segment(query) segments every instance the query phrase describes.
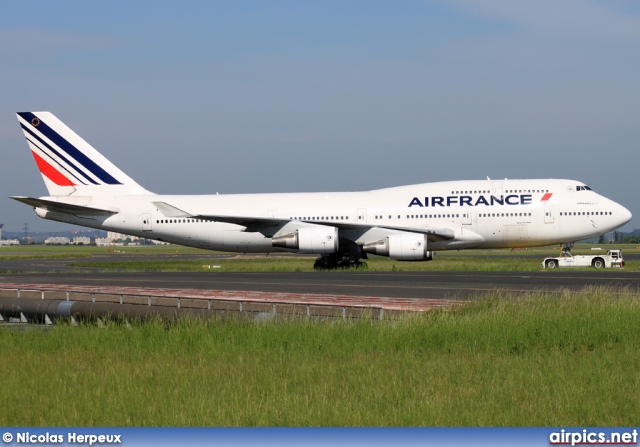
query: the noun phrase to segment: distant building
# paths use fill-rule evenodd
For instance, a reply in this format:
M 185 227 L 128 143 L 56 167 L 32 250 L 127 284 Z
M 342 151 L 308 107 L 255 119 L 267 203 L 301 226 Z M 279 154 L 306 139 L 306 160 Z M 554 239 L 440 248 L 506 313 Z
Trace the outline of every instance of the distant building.
M 134 241 L 139 239 L 139 237 L 135 236 L 127 235 L 109 231 L 107 235 L 107 239 L 109 239 L 112 241 L 121 240 L 123 241 L 128 238 L 129 240 Z
M 72 244 L 74 244 L 79 245 L 77 244 L 89 245 L 91 244 L 91 240 L 90 237 L 75 237 L 72 242 Z
M 95 244 L 98 246 L 107 246 L 110 244 L 110 240 L 107 238 L 95 238 Z
M 107 237 L 105 238 L 100 238 L 96 237 L 94 240 L 97 246 L 115 246 L 138 245 L 143 245 L 149 240 L 135 236 L 131 236 L 114 232 L 108 232 Z M 156 245 L 169 245 L 169 243 L 160 241 L 150 240 L 150 242 Z M 127 244 L 124 240 L 129 239 L 131 242 Z
M 70 244 L 70 239 L 66 237 L 50 237 L 44 240 L 45 245 L 66 245 Z
M 21 245 L 18 239 L 8 239 L 6 240 L 0 240 L 0 246 Z

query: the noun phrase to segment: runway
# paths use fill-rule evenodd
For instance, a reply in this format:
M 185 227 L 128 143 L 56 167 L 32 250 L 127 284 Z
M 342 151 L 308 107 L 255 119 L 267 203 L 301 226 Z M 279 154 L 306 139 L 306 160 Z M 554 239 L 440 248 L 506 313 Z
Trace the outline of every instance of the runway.
M 188 273 L 172 272 L 126 272 L 104 273 L 99 270 L 83 269 L 79 271 L 65 267 L 74 259 L 33 259 L 35 260 L 0 261 L 0 271 L 11 272 L 0 275 L 0 283 L 58 284 L 93 286 L 139 287 L 214 290 L 240 290 L 258 292 L 292 293 L 434 299 L 470 299 L 498 290 L 516 295 L 534 291 L 560 291 L 565 289 L 576 291 L 588 286 L 628 287 L 633 290 L 640 290 L 640 272 L 625 270 L 598 270 L 580 271 L 564 270 L 525 272 L 354 272 L 233 273 L 217 271 Z

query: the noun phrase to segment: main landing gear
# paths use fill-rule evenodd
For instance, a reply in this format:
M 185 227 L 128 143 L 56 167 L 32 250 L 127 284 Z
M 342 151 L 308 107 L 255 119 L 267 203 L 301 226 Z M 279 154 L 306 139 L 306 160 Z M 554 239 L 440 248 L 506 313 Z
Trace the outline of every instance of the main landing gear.
M 358 269 L 367 267 L 366 263 L 361 261 L 357 258 L 345 253 L 336 253 L 328 255 L 324 255 L 316 259 L 314 266 L 314 270 L 325 270 L 348 269 L 352 268 Z

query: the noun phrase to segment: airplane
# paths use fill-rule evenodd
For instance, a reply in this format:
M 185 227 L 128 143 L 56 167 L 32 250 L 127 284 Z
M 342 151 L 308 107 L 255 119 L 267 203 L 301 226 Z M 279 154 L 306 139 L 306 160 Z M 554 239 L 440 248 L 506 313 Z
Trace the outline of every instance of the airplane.
M 16 115 L 50 195 L 37 198 L 16 195 L 11 198 L 31 206 L 40 218 L 199 248 L 244 253 L 292 252 L 319 255 L 313 266 L 318 270 L 361 266 L 370 253 L 400 261 L 430 261 L 435 251 L 446 250 L 530 247 L 572 242 L 605 234 L 629 222 L 633 215 L 626 208 L 594 191 L 584 183 L 575 180 L 543 179 L 466 180 L 433 182 L 357 192 L 280 193 L 191 195 L 165 195 L 155 194 L 143 188 L 52 114 L 48 112 L 23 112 Z

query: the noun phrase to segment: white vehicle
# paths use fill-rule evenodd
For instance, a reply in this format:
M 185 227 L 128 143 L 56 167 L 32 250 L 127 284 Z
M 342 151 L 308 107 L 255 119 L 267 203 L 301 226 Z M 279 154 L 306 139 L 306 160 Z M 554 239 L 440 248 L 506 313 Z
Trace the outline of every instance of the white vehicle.
M 601 254 L 597 255 L 580 255 L 574 256 L 566 252 L 563 256 L 557 257 L 551 257 L 545 258 L 542 262 L 543 268 L 570 267 L 618 268 L 624 268 L 625 263 L 620 250 L 608 250 L 606 255 Z
M 600 235 L 614 230 L 628 222 L 632 216 L 626 208 L 596 193 L 583 183 L 573 180 L 468 180 L 418 184 L 360 192 L 192 195 L 157 195 L 143 188 L 48 111 L 17 113 L 19 122 L 49 192 L 48 196 L 37 198 L 17 196 L 11 198 L 34 207 L 35 213 L 41 218 L 200 248 L 238 252 L 265 253 L 283 251 L 321 255 L 315 265 L 318 269 L 355 266 L 370 253 L 404 261 L 429 261 L 437 250 L 529 247 L 576 241 Z

